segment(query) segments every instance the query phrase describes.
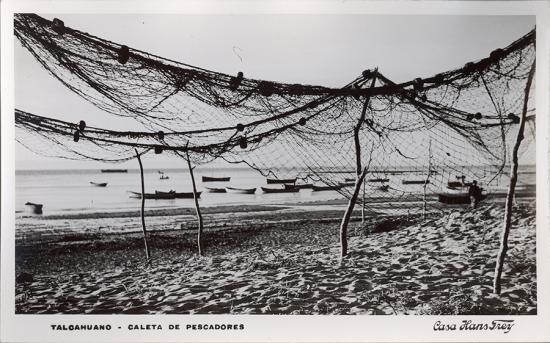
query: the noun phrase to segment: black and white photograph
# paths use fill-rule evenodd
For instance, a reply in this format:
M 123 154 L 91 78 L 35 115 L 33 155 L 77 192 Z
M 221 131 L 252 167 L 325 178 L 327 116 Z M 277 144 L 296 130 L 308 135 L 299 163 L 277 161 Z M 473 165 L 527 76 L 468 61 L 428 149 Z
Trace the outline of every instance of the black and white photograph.
M 246 330 L 241 314 L 266 322 L 276 314 L 289 319 L 318 318 L 432 318 L 424 327 L 427 333 L 460 331 L 514 337 L 515 316 L 535 319 L 549 310 L 541 306 L 540 279 L 540 239 L 541 198 L 549 184 L 538 174 L 547 167 L 548 146 L 538 145 L 541 124 L 537 84 L 541 82 L 538 57 L 540 16 L 528 14 L 255 13 L 138 13 L 49 10 L 19 10 L 1 18 L 12 22 L 13 108 L 2 107 L 2 117 L 11 116 L 12 204 L 10 209 L 12 237 L 2 228 L 2 242 L 13 246 L 11 260 L 2 259 L 2 268 L 14 271 L 1 288 L 13 293 L 10 316 L 32 315 L 48 321 L 49 332 L 100 330 L 151 330 L 128 320 L 109 328 L 91 328 L 101 323 L 89 315 L 120 315 L 107 318 L 180 318 L 187 323 L 198 315 L 229 315 L 204 330 L 231 332 Z

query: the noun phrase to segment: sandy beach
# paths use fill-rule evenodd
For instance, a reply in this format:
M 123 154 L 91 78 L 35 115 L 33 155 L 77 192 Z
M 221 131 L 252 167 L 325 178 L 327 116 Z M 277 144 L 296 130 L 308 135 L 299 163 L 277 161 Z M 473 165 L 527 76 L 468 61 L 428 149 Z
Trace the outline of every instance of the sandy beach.
M 503 278 L 503 293 L 499 296 L 492 294 L 492 281 L 504 207 L 501 199 L 485 203 L 474 211 L 459 207 L 433 213 L 424 220 L 419 216 L 381 216 L 367 213 L 367 222 L 362 225 L 359 210 L 355 211 L 349 234 L 350 255 L 342 261 L 339 256 L 338 227 L 344 205 L 337 202 L 322 204 L 248 207 L 239 209 L 228 207 L 205 209 L 205 257 L 196 255 L 196 225 L 191 209 L 182 209 L 175 213 L 151 212 L 147 219 L 153 261 L 145 263 L 139 218 L 125 215 L 113 216 L 97 215 L 74 218 L 52 217 L 43 220 L 44 230 L 32 230 L 37 221 L 19 220 L 17 227 L 18 241 L 16 248 L 16 313 L 108 313 L 135 314 L 158 313 L 200 314 L 215 313 L 246 314 L 536 314 L 535 212 L 533 198 L 523 198 L 514 208 L 514 217 Z M 102 220 L 111 223 L 109 231 L 101 230 Z M 36 233 L 24 235 L 25 230 Z

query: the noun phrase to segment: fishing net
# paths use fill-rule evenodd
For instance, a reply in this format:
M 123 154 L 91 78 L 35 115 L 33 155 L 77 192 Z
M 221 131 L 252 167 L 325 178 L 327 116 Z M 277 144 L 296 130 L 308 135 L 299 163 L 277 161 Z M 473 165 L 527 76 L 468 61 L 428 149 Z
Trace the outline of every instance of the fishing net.
M 365 167 L 368 173 L 363 184 L 361 201 L 374 210 L 381 204 L 409 201 L 420 205 L 426 195 L 432 200 L 454 182 L 476 180 L 486 189 L 503 187 L 512 144 L 515 140 L 524 103 L 528 104 L 527 127 L 521 153 L 533 148 L 535 117 L 532 92 L 526 92 L 526 82 L 535 60 L 535 30 L 506 47 L 494 50 L 489 57 L 466 63 L 463 67 L 425 78 L 397 84 L 376 69 L 365 70 L 343 87 L 334 88 L 251 79 L 242 74 L 228 75 L 166 59 L 66 27 L 60 20 L 50 21 L 34 14 L 15 14 L 15 36 L 44 68 L 71 90 L 104 111 L 139 124 L 139 130 L 124 131 L 88 126 L 77 118 L 71 123 L 16 110 L 17 140 L 32 151 L 65 158 L 120 162 L 135 158 L 135 148 L 141 153 L 188 153 L 195 166 L 220 159 L 232 163 L 244 163 L 270 178 L 296 178 L 298 184 L 314 183 L 336 191 L 349 199 L 357 173 Z M 437 206 L 438 202 L 430 201 L 430 206 Z

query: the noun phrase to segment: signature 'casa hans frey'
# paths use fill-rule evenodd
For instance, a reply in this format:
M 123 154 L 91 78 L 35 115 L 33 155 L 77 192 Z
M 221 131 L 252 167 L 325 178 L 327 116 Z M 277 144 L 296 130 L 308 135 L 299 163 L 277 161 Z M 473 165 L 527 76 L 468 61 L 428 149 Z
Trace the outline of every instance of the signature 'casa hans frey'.
M 463 320 L 459 325 L 455 323 L 443 323 L 440 321 L 435 321 L 433 328 L 434 331 L 453 331 L 457 330 L 462 331 L 495 331 L 493 330 L 501 331 L 504 333 L 509 333 L 514 325 L 514 320 L 494 320 L 489 323 L 476 323 L 471 320 Z

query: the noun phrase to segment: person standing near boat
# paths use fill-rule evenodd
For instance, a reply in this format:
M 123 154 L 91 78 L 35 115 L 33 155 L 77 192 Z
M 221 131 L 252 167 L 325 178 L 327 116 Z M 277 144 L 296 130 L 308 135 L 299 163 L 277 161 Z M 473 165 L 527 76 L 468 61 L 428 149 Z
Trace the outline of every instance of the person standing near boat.
M 477 187 L 477 182 L 478 181 L 474 180 L 469 187 L 468 194 L 470 198 L 470 203 L 472 208 L 474 209 L 478 206 L 477 205 L 481 199 L 482 195 L 482 191 L 480 187 L 478 185 Z

